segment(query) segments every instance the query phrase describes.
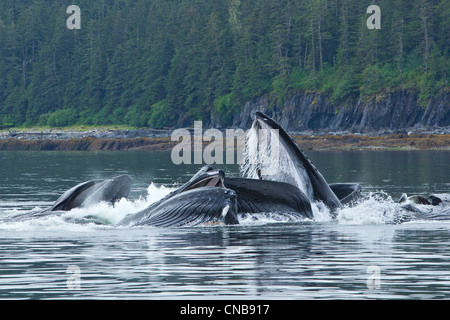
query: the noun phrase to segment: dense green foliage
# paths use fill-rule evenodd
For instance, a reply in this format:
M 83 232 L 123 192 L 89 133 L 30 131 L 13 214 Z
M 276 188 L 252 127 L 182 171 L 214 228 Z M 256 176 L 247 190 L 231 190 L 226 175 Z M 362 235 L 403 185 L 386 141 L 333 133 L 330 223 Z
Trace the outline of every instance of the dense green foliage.
M 336 102 L 370 96 L 388 88 L 411 88 L 419 91 L 419 99 L 423 105 L 440 89 L 448 86 L 449 62 L 450 0 L 378 0 L 374 2 L 381 8 L 381 29 L 369 30 L 365 23 L 370 16 L 365 9 L 375 1 L 347 0 L 136 0 L 77 0 L 72 2 L 60 0 L 1 0 L 0 8 L 0 124 L 65 126 L 75 124 L 93 125 L 114 124 L 161 127 L 187 125 L 198 119 L 220 118 L 223 124 L 229 124 L 245 102 L 262 95 L 269 95 L 281 103 L 292 91 L 313 90 L 327 93 Z M 81 7 L 81 30 L 69 30 L 66 26 L 67 8 L 71 3 Z

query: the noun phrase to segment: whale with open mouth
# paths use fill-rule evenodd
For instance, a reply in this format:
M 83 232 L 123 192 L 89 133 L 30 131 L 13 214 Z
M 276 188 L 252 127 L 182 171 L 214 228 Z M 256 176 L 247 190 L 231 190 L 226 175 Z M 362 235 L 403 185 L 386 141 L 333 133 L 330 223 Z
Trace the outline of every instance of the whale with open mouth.
M 246 158 L 251 157 L 258 160 L 250 167 L 256 170 L 258 178 L 265 180 L 272 180 L 280 182 L 285 182 L 296 186 L 303 191 L 310 201 L 321 201 L 331 209 L 342 208 L 343 205 L 336 194 L 333 191 L 322 175 L 288 134 L 277 122 L 260 112 L 256 112 L 256 117 L 251 128 L 256 136 L 256 148 L 246 148 L 248 153 L 253 151 L 254 155 L 248 154 Z M 279 147 L 273 150 L 273 140 L 268 143 L 263 143 L 263 139 L 272 139 L 274 135 Z M 265 158 L 270 159 L 265 163 L 261 160 Z M 246 167 L 247 175 L 251 170 Z
M 117 226 L 142 226 L 165 227 L 176 227 L 223 224 L 227 225 L 240 224 L 237 215 L 237 205 L 236 192 L 224 187 L 224 172 L 221 170 L 215 170 L 211 167 L 205 166 L 198 172 L 186 183 L 162 199 L 152 204 L 144 210 L 126 215 L 122 220 L 118 222 Z
M 235 191 L 237 195 L 238 207 L 238 215 L 242 217 L 249 213 L 274 212 L 283 219 L 293 220 L 314 218 L 311 204 L 316 201 L 321 201 L 330 208 L 332 213 L 345 205 L 350 205 L 358 201 L 361 195 L 361 186 L 356 183 L 339 183 L 329 185 L 321 174 L 282 127 L 272 119 L 260 112 L 256 112 L 256 116 L 251 128 L 247 135 L 245 160 L 241 167 L 241 173 L 246 178 L 225 178 L 224 183 L 226 187 Z

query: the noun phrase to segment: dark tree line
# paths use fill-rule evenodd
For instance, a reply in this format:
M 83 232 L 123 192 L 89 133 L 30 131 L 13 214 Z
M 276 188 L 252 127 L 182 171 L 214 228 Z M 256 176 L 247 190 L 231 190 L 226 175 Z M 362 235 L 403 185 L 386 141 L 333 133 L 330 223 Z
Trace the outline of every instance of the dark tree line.
M 209 1 L 205 0 L 78 0 L 73 3 L 61 0 L 1 0 L 0 8 L 0 125 L 37 125 L 48 126 L 119 124 L 160 127 L 192 125 L 192 120 L 218 118 L 227 125 L 244 103 L 258 96 L 269 95 L 282 102 L 294 91 L 314 90 L 329 94 L 333 102 L 352 101 L 394 88 L 417 90 L 420 102 L 424 105 L 440 90 L 448 88 L 450 28 L 450 0 L 375 0 L 381 11 L 381 29 L 369 30 L 366 25 L 368 7 L 373 1 L 349 0 L 238 0 Z M 69 30 L 66 26 L 67 8 L 71 3 L 81 7 L 81 30 Z

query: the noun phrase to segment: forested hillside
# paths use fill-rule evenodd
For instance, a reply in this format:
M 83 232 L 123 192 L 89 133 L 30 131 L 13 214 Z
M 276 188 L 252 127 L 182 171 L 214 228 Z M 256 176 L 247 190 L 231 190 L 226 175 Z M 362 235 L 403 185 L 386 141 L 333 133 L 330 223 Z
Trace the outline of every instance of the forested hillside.
M 450 30 L 450 0 L 230 0 L 73 0 L 1 0 L 0 5 L 0 126 L 38 125 L 45 126 L 124 124 L 135 126 L 169 127 L 191 125 L 193 120 L 220 117 L 222 124 L 231 124 L 232 118 L 246 102 L 256 97 L 267 95 L 282 103 L 292 92 L 322 92 L 336 102 L 371 96 L 387 88 L 417 89 L 419 101 L 423 106 L 442 89 L 448 87 Z M 368 30 L 366 9 L 373 3 L 381 8 L 381 29 Z M 81 7 L 81 29 L 67 29 L 66 22 L 70 15 L 65 11 L 71 3 Z

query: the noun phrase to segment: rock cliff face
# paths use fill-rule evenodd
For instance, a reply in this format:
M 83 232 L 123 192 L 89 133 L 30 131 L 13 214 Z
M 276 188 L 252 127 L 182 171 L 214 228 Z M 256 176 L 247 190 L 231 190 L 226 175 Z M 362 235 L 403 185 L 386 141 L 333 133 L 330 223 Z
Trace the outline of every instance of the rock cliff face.
M 266 97 L 261 97 L 245 104 L 240 113 L 234 118 L 233 127 L 247 128 L 251 125 L 253 112 L 261 111 L 271 116 L 289 131 L 296 131 L 337 132 L 342 131 L 366 133 L 371 132 L 390 131 L 411 129 L 416 130 L 450 128 L 450 93 L 447 89 L 440 91 L 437 96 L 430 100 L 425 109 L 418 104 L 418 96 L 416 92 L 400 90 L 382 92 L 364 101 L 360 100 L 355 103 L 344 102 L 339 104 L 332 104 L 327 96 L 320 93 L 310 92 L 293 94 L 282 104 L 277 104 Z

